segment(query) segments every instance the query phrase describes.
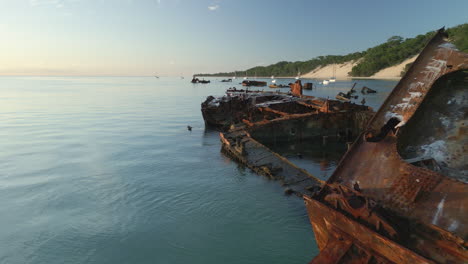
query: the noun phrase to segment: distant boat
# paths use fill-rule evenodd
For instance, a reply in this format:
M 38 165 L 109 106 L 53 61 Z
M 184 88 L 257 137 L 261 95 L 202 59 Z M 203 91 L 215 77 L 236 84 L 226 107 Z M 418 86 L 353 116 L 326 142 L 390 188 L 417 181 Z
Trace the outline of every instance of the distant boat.
M 336 64 L 333 64 L 333 75 L 329 80 L 329 82 L 336 82 Z
M 235 71 L 235 74 L 232 78 L 233 80 L 236 79 L 237 76 L 235 75 L 237 75 Z
M 296 77 L 294 78 L 297 80 L 299 80 L 301 75 L 301 73 L 299 70 L 298 73 Z
M 245 72 L 245 77 L 242 79 L 247 80 L 248 79 L 247 74 L 247 72 Z
M 274 79 L 275 78 L 273 74 L 271 77 L 271 79 Z
M 273 84 L 277 82 L 276 81 L 275 79 L 271 81 Z
M 322 84 L 324 85 L 328 85 L 329 83 L 329 81 L 327 80 L 323 80 Z
M 159 79 L 159 76 L 155 75 L 154 77 L 158 79 Z
M 200 80 L 200 79 L 194 76 L 193 77 L 191 81 L 191 83 L 200 83 L 205 84 L 210 83 L 210 80 L 203 80 L 205 79 Z

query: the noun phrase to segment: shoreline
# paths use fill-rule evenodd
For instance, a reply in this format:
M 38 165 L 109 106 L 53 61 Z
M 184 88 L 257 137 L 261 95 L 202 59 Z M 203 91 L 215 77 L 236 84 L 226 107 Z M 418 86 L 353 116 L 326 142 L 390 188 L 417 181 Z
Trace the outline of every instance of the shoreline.
M 342 81 L 355 79 L 372 80 L 372 79 L 379 80 L 399 80 L 403 77 L 398 77 L 394 76 L 396 77 L 354 77 L 340 78 L 336 78 L 337 81 Z M 232 76 L 197 76 L 197 78 L 227 78 L 232 79 Z M 316 78 L 306 77 L 302 77 L 299 79 L 316 80 L 329 80 L 329 78 Z M 249 77 L 249 80 L 262 79 L 271 79 L 271 76 L 267 77 L 257 76 L 257 78 L 255 78 Z M 276 77 L 273 79 L 294 79 L 297 77 L 295 76 L 291 77 Z M 239 80 L 243 80 L 244 77 L 240 78 L 236 78 Z

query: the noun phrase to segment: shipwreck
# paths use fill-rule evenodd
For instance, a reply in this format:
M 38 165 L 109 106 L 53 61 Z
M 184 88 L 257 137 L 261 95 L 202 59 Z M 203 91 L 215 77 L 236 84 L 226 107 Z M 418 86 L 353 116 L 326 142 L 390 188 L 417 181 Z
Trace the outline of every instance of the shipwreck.
M 468 139 L 466 125 L 468 92 L 468 54 L 462 53 L 446 40 L 446 33 L 441 29 L 426 46 L 404 77 L 400 81 L 341 161 L 334 173 L 319 191 L 311 195 L 304 195 L 304 199 L 319 248 L 321 253 L 310 263 L 447 263 L 468 263 L 467 240 L 468 234 L 467 163 L 466 156 Z
M 332 100 L 303 95 L 300 80 L 290 85 L 291 91 L 287 93 L 229 89 L 223 97 L 209 97 L 202 104 L 202 112 L 206 125 L 216 127 L 221 130 L 222 152 L 258 173 L 281 182 L 288 194 L 295 194 L 303 198 L 320 252 L 310 263 L 379 263 L 400 264 L 468 263 L 467 241 L 468 235 L 468 165 L 466 157 L 468 146 L 467 128 L 468 104 L 468 54 L 460 52 L 446 38 L 446 34 L 442 28 L 434 36 L 376 113 L 366 106 L 353 104 L 344 99 Z M 323 182 L 264 145 L 269 142 L 283 141 L 300 143 L 307 140 L 322 144 L 334 141 L 348 144 L 348 149 L 330 178 Z
M 323 181 L 315 177 L 305 170 L 298 167 L 285 158 L 271 150 L 264 144 L 280 142 L 290 142 L 301 143 L 307 141 L 312 141 L 322 144 L 340 142 L 344 145 L 351 142 L 363 129 L 374 113 L 370 107 L 346 102 L 302 95 L 302 85 L 300 79 L 291 85 L 291 91 L 287 93 L 255 90 L 248 90 L 232 88 L 228 89 L 225 96 L 217 98 L 210 96 L 202 104 L 202 112 L 206 125 L 221 130 L 220 136 L 222 144 L 222 152 L 228 156 L 258 173 L 279 181 L 284 185 L 286 193 L 300 195 L 311 194 L 323 185 Z
M 251 86 L 262 87 L 267 86 L 267 82 L 263 81 L 249 80 L 245 80 L 241 82 L 242 86 Z

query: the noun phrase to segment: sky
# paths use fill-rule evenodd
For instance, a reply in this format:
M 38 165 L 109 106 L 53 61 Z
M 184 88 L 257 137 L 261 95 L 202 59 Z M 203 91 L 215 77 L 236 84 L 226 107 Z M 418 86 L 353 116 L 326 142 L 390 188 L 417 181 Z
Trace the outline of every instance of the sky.
M 138 76 L 189 76 L 196 73 L 208 73 L 241 70 L 260 65 L 264 66 L 284 60 L 289 61 L 306 60 L 322 55 L 342 55 L 366 49 L 382 43 L 392 36 L 413 37 L 444 26 L 449 27 L 468 22 L 468 0 L 413 0 L 352 0 L 148 0 L 0 0 L 0 75 L 29 75 Z

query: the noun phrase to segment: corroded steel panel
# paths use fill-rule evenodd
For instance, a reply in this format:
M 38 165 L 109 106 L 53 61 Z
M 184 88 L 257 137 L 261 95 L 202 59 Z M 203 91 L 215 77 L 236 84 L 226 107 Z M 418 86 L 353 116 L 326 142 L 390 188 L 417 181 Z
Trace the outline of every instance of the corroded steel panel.
M 370 122 L 367 129 L 356 141 L 342 159 L 335 172 L 321 191 L 316 195 L 304 198 L 320 249 L 325 248 L 327 241 L 344 232 L 353 243 L 379 258 L 396 263 L 468 263 L 467 241 L 468 233 L 468 184 L 463 181 L 467 166 L 467 159 L 466 106 L 468 75 L 468 54 L 460 52 L 446 40 L 446 33 L 440 29 L 425 48 Z M 412 160 L 429 160 L 432 165 L 416 166 L 406 161 L 402 156 L 406 150 L 404 146 L 423 149 L 430 157 L 418 157 Z M 431 142 L 438 138 L 437 144 L 410 146 L 409 141 L 419 135 L 425 139 L 421 142 Z M 358 262 L 342 258 L 339 263 L 369 263 L 365 261 Z M 459 86 L 451 86 L 452 76 Z M 448 92 L 448 96 L 437 96 Z M 436 126 L 442 123 L 446 128 Z M 405 255 L 404 259 L 399 257 Z

